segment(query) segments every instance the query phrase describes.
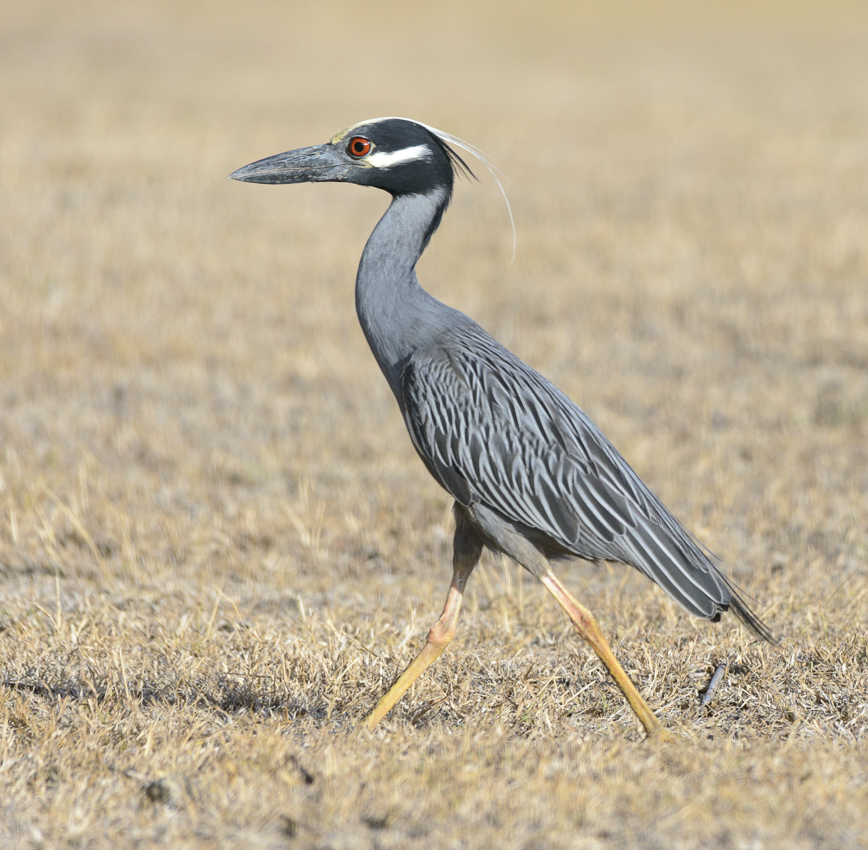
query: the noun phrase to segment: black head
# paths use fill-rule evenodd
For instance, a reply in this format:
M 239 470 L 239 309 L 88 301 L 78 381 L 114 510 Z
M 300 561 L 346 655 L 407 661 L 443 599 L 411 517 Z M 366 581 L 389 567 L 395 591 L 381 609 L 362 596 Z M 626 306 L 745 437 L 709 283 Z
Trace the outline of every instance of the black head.
M 464 162 L 445 140 L 457 141 L 426 126 L 403 118 L 382 118 L 359 123 L 337 134 L 326 144 L 287 152 L 258 161 L 236 171 L 229 177 L 246 182 L 270 183 L 347 182 L 380 188 L 393 195 L 424 194 L 437 190 L 451 194 L 456 173 L 472 174 Z

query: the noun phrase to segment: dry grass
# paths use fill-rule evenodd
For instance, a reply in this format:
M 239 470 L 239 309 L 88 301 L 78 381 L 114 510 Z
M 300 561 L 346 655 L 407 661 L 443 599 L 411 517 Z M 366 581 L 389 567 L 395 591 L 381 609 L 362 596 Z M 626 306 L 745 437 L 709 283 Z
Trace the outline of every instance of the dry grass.
M 5 3 L 0 29 L 0 715 L 1 842 L 8 847 L 407 847 L 839 847 L 868 845 L 868 175 L 868 15 L 863 4 L 739 4 L 696 15 L 694 4 L 639 6 L 463 4 L 442 7 L 348 4 L 51 4 Z M 371 738 L 352 730 L 414 652 L 438 612 L 450 575 L 449 504 L 414 456 L 393 403 L 356 326 L 351 288 L 358 254 L 386 199 L 348 186 L 247 187 L 222 178 L 250 159 L 323 139 L 356 119 L 408 113 L 484 147 L 508 175 L 520 243 L 512 266 L 507 218 L 490 181 L 463 186 L 420 271 L 432 292 L 467 311 L 580 402 L 658 493 L 727 563 L 782 640 L 780 649 L 761 645 L 729 618 L 717 626 L 690 620 L 640 577 L 617 567 L 568 565 L 560 573 L 596 613 L 626 666 L 679 742 L 648 746 L 619 694 L 543 592 L 512 565 L 488 558 L 473 578 L 457 641 Z M 698 700 L 715 664 L 730 665 L 709 709 Z

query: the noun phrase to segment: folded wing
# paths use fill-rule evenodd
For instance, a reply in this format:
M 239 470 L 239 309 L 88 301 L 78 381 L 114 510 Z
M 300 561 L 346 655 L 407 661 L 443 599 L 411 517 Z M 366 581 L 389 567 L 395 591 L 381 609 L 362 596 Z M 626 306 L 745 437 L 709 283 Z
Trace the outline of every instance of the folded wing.
M 402 377 L 402 406 L 413 443 L 432 474 L 458 502 L 468 507 L 478 502 L 508 521 L 533 530 L 533 541 L 547 554 L 574 556 L 590 560 L 613 560 L 630 564 L 651 579 L 694 616 L 715 619 L 730 606 L 744 622 L 768 640 L 772 637 L 705 552 L 646 486 L 585 414 L 554 386 L 475 325 L 451 332 L 449 343 L 416 353 L 408 362 Z

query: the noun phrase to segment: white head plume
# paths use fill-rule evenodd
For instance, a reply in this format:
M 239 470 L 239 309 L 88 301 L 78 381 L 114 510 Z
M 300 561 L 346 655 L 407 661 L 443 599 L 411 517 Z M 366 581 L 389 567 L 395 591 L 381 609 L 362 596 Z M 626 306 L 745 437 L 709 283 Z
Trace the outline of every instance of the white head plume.
M 501 180 L 498 175 L 505 178 L 502 171 L 495 166 L 484 152 L 477 147 L 457 137 L 422 122 L 397 116 L 388 116 L 380 118 L 367 120 L 356 124 L 339 134 L 342 137 L 357 127 L 392 120 L 399 120 L 417 124 L 427 130 L 445 144 L 459 148 L 470 154 L 485 166 L 495 181 L 501 193 L 507 208 L 511 226 L 513 238 L 512 260 L 514 261 L 516 250 L 516 231 L 514 219 L 509 201 Z

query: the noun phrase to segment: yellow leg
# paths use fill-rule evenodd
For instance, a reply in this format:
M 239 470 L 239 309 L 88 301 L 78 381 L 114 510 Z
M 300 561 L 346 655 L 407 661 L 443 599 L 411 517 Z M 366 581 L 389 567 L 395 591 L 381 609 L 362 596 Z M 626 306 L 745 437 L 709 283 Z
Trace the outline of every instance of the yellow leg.
M 441 654 L 454 637 L 464 589 L 469 573 L 463 573 L 456 568 L 443 611 L 439 619 L 429 632 L 425 645 L 420 653 L 381 699 L 375 708 L 364 721 L 365 727 L 371 732 L 416 680 Z
M 664 739 L 670 737 L 639 693 L 614 655 L 591 612 L 577 601 L 553 574 L 549 573 L 541 577 L 542 583 L 555 598 L 570 618 L 579 634 L 589 643 L 608 670 L 626 697 L 649 737 Z
M 435 625 L 430 629 L 425 645 L 420 653 L 381 699 L 375 708 L 364 721 L 364 727 L 372 731 L 415 681 L 441 654 L 454 637 L 464 589 L 467 581 L 482 553 L 482 543 L 473 531 L 466 515 L 456 504 L 455 514 L 456 522 L 453 553 L 453 577 L 442 614 Z

